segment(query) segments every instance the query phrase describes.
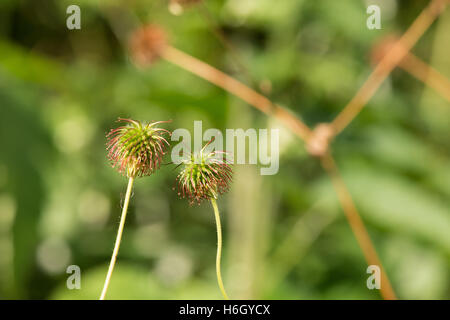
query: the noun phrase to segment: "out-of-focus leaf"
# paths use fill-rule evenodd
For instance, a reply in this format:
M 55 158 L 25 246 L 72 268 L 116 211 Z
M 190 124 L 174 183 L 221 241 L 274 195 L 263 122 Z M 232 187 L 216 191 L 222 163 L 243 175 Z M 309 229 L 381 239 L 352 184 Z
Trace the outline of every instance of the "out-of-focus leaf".
M 32 52 L 28 52 L 24 49 L 16 46 L 4 41 L 0 41 L 0 69 L 7 72 L 17 78 L 43 85 L 60 87 L 64 83 L 63 76 L 63 69 L 62 65 L 55 61 L 38 55 Z

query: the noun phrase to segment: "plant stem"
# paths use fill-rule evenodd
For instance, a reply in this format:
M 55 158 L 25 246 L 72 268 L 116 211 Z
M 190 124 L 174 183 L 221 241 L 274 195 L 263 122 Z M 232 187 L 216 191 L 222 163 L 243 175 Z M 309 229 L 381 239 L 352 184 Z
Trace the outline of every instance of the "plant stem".
M 400 62 L 399 66 L 424 83 L 432 88 L 448 101 L 450 102 L 450 80 L 449 80 L 435 69 L 430 66 L 414 55 L 410 53 L 405 56 L 405 58 Z
M 221 227 L 220 216 L 216 201 L 213 197 L 211 200 L 212 205 L 214 209 L 216 225 L 217 229 L 217 245 L 216 266 L 216 272 L 218 284 L 221 292 L 224 297 L 225 300 L 229 300 L 229 298 L 225 290 L 222 279 L 221 274 L 221 262 L 222 240 L 222 236 Z
M 120 245 L 124 227 L 130 198 L 134 180 L 134 177 L 130 177 L 128 183 L 125 199 L 122 211 L 120 223 L 117 235 L 113 252 L 106 279 L 104 285 L 101 295 L 99 300 L 104 300 L 111 278 L 114 268 Z

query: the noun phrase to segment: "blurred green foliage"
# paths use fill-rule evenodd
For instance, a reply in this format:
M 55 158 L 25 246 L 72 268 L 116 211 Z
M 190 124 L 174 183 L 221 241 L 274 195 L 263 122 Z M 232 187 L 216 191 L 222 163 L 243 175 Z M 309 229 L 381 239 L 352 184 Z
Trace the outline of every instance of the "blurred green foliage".
M 219 200 L 224 222 L 224 280 L 231 298 L 316 299 L 379 299 L 378 292 L 366 289 L 366 263 L 337 201 L 330 182 L 316 161 L 307 155 L 301 142 L 276 122 L 201 79 L 163 61 L 145 70 L 135 69 L 115 28 L 129 15 L 144 23 L 158 23 L 166 29 L 173 45 L 245 81 L 245 76 L 237 71 L 233 56 L 222 46 L 199 8 L 189 8 L 179 17 L 169 13 L 166 1 L 147 0 L 127 1 L 77 1 L 82 11 L 82 29 L 71 31 L 66 28 L 66 8 L 72 1 L 40 0 L 0 1 L 0 298 L 77 299 L 96 299 L 100 293 L 113 246 L 126 180 L 108 166 L 105 149 L 105 134 L 119 116 L 145 120 L 174 120 L 168 127 L 193 129 L 193 120 L 202 120 L 204 129 L 279 127 L 281 131 L 280 172 L 274 176 L 260 176 L 258 166 L 235 165 L 235 180 L 230 193 Z M 334 154 L 400 299 L 450 299 L 450 103 L 402 70 L 396 69 L 353 123 L 333 143 Z M 256 86 L 263 82 L 269 97 L 292 111 L 311 125 L 332 120 L 371 73 L 370 52 L 374 42 L 391 33 L 405 31 L 428 1 L 380 1 L 382 8 L 382 30 L 366 29 L 366 6 L 374 1 L 348 0 L 333 1 L 207 0 L 205 6 L 241 56 Z M 164 166 L 157 175 L 137 180 L 118 262 L 107 297 L 118 299 L 220 299 L 214 271 L 216 236 L 212 211 L 208 203 L 192 208 L 172 190 L 176 173 L 171 166 Z M 450 10 L 445 11 L 412 51 L 450 78 Z M 66 289 L 66 266 L 76 263 L 82 271 L 81 290 Z

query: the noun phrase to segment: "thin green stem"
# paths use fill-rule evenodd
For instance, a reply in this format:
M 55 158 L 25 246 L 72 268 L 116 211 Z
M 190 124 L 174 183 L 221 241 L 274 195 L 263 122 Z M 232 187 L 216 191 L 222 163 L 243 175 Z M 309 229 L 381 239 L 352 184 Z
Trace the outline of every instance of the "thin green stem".
M 104 300 L 106 295 L 114 268 L 119 249 L 124 228 L 130 198 L 134 180 L 134 177 L 129 177 L 128 185 L 126 193 L 125 200 L 122 211 L 120 223 L 117 235 L 113 252 L 111 260 L 106 278 L 102 292 L 99 300 Z
M 222 234 L 221 227 L 220 216 L 216 201 L 214 198 L 211 198 L 211 202 L 214 209 L 216 225 L 217 229 L 217 245 L 216 266 L 216 272 L 218 284 L 221 292 L 225 300 L 229 300 L 229 298 L 225 290 L 222 279 L 221 274 L 221 262 L 222 240 Z

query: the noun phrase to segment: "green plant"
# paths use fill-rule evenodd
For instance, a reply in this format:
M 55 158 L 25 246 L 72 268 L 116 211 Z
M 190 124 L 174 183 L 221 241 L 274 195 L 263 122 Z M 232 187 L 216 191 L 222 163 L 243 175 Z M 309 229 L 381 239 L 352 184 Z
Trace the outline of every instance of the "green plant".
M 167 140 L 162 135 L 171 133 L 168 130 L 156 127 L 156 125 L 168 121 L 163 121 L 148 123 L 142 123 L 139 121 L 119 118 L 118 122 L 125 122 L 127 125 L 119 127 L 110 131 L 107 136 L 107 143 L 108 157 L 111 162 L 112 167 L 116 169 L 120 173 L 128 178 L 128 184 L 124 202 L 118 231 L 112 256 L 105 282 L 100 298 L 100 301 L 104 299 L 106 295 L 118 253 L 125 223 L 130 198 L 133 185 L 135 178 L 146 176 L 150 175 L 160 168 L 165 149 L 169 144 Z
M 207 152 L 206 149 L 211 141 L 199 151 L 189 155 L 181 164 L 183 168 L 177 177 L 178 195 L 183 198 L 187 198 L 190 204 L 199 204 L 204 200 L 210 200 L 214 211 L 217 232 L 216 274 L 219 287 L 223 296 L 227 301 L 229 298 L 224 287 L 221 275 L 222 232 L 221 227 L 220 215 L 216 200 L 218 196 L 228 191 L 232 176 L 232 168 L 224 158 L 225 151 L 215 151 Z

